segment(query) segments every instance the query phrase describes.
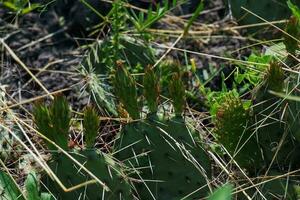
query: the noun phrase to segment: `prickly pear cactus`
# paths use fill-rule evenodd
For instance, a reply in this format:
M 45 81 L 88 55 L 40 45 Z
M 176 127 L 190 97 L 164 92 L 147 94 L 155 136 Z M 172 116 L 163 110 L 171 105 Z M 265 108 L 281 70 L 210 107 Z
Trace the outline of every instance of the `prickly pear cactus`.
M 296 70 L 299 63 L 298 59 L 299 55 L 299 42 L 297 41 L 300 36 L 300 27 L 299 16 L 298 12 L 299 8 L 295 5 L 291 5 L 293 8 L 294 15 L 290 18 L 286 25 L 285 31 L 290 35 L 284 35 L 284 42 L 286 49 L 289 54 L 285 60 L 285 64 L 294 70 Z M 300 124 L 300 117 L 298 112 L 300 105 L 299 101 L 286 101 L 288 110 L 287 113 L 287 118 L 286 120 L 289 125 L 290 131 L 295 138 L 299 142 L 300 140 L 300 132 L 299 128 Z M 298 88 L 298 74 L 289 74 L 288 78 L 285 84 L 285 92 L 290 95 L 296 96 L 300 95 Z
M 261 186 L 261 190 L 263 193 L 265 198 L 268 199 L 281 199 L 291 200 L 295 200 L 299 199 L 296 197 L 296 190 L 294 189 L 294 185 L 295 187 L 297 181 L 292 178 L 288 177 L 284 177 L 282 178 L 278 178 L 274 180 L 270 181 L 269 181 Z M 277 171 L 273 170 L 269 172 L 269 176 L 272 177 L 281 176 L 279 175 L 283 174 Z
M 118 45 L 112 38 L 108 38 L 103 41 L 95 43 L 92 47 L 90 51 L 85 58 L 81 63 L 83 74 L 88 77 L 88 82 L 89 90 L 94 100 L 101 109 L 107 110 L 111 114 L 117 116 L 117 105 L 115 105 L 115 100 L 111 94 L 113 91 L 113 86 L 111 82 L 106 78 L 111 75 L 113 70 L 112 66 L 114 65 L 116 60 L 126 60 L 126 65 L 133 69 L 140 68 L 137 66 L 146 66 L 149 64 L 154 64 L 154 58 L 155 58 L 153 50 L 145 43 L 142 40 L 126 36 L 121 36 L 118 41 Z
M 106 184 L 109 190 L 108 192 L 98 184 L 91 184 L 69 192 L 65 192 L 47 175 L 43 181 L 47 188 L 59 199 L 105 199 L 133 199 L 131 192 L 131 187 L 120 165 L 116 162 L 108 155 L 98 152 L 92 148 L 98 130 L 99 120 L 98 115 L 90 108 L 85 109 L 83 125 L 85 133 L 86 143 L 86 148 L 82 148 L 78 150 L 68 148 L 68 133 L 70 126 L 70 109 L 66 100 L 62 97 L 56 97 L 53 103 L 48 107 L 44 105 L 40 104 L 36 106 L 34 114 L 35 120 L 39 131 L 60 146 L 69 152 L 73 158 L 83 165 L 100 180 Z M 83 183 L 91 179 L 89 175 L 64 154 L 60 152 L 58 152 L 52 144 L 47 144 L 52 151 L 52 159 L 48 163 L 49 166 L 64 185 L 68 188 Z M 58 110 L 60 114 L 56 113 Z
M 131 192 L 131 186 L 127 183 L 126 176 L 122 171 L 120 167 L 112 158 L 105 154 L 103 154 L 92 149 L 88 150 L 82 150 L 78 152 L 74 152 L 70 155 L 87 168 L 90 172 L 97 176 L 100 180 L 104 182 L 111 191 L 106 191 L 98 184 L 94 184 L 88 185 L 82 188 L 69 192 L 65 192 L 55 183 L 48 177 L 43 181 L 50 190 L 50 191 L 54 193 L 58 199 L 83 199 L 85 198 L 97 200 L 100 199 L 107 199 L 112 200 L 117 199 L 128 200 L 133 199 Z M 59 178 L 64 185 L 68 188 L 85 182 L 91 179 L 84 171 L 80 170 L 80 166 L 76 166 L 69 158 L 62 154 L 56 154 L 55 157 L 49 164 L 50 167 Z
M 297 151 L 299 151 L 299 145 L 295 141 L 293 134 L 292 135 L 290 131 L 291 125 L 288 121 L 289 116 L 288 111 L 284 111 L 288 106 L 289 102 L 285 101 L 269 92 L 271 90 L 275 92 L 279 92 L 283 91 L 285 84 L 284 79 L 284 75 L 281 64 L 275 62 L 271 62 L 269 67 L 267 68 L 266 73 L 264 80 L 258 89 L 254 93 L 254 102 L 258 105 L 255 105 L 253 111 L 255 119 L 255 126 L 257 130 L 258 140 L 263 150 L 265 161 L 269 164 L 273 159 L 276 166 L 281 166 L 288 165 L 296 160 Z
M 259 16 L 268 21 L 272 21 L 285 19 L 288 18 L 291 13 L 286 3 L 286 0 L 278 0 L 274 1 L 270 0 L 262 0 L 258 2 L 254 0 L 225 0 L 229 9 L 231 10 L 232 14 L 237 20 L 240 24 L 253 24 L 263 22 L 262 20 L 242 9 L 242 7 L 243 7 L 249 10 Z M 298 0 L 293 1 L 298 5 L 300 5 L 300 1 Z
M 284 42 L 286 49 L 290 54 L 295 55 L 297 49 L 298 51 L 299 49 L 299 44 L 297 40 L 295 40 L 300 38 L 300 24 L 298 19 L 294 16 L 292 16 L 287 23 L 286 26 L 285 30 L 287 34 L 284 34 Z
M 232 93 L 229 93 L 223 97 L 223 101 L 217 106 L 217 112 L 214 120 L 215 126 L 214 133 L 218 141 L 223 145 L 233 158 L 240 166 L 240 167 L 245 168 L 252 172 L 258 169 L 262 166 L 262 156 L 260 152 L 259 146 L 257 142 L 256 136 L 253 132 L 248 126 L 251 122 L 250 109 L 245 108 L 240 98 L 236 96 Z
M 176 113 L 175 117 L 170 118 L 157 114 L 157 105 L 152 105 L 158 103 L 158 87 L 159 81 L 156 79 L 149 81 L 153 75 L 149 67 L 145 74 L 145 79 L 144 84 L 151 84 L 144 87 L 146 99 L 150 108 L 151 113 L 144 119 L 127 124 L 120 133 L 114 145 L 115 157 L 128 165 L 136 169 L 138 174 L 134 175 L 136 179 L 140 179 L 135 184 L 140 199 L 155 199 L 160 200 L 171 199 L 180 199 L 186 196 L 190 199 L 198 199 L 207 195 L 208 191 L 207 180 L 209 179 L 211 171 L 210 161 L 198 139 L 195 131 L 188 128 L 184 119 L 179 113 L 183 110 L 184 103 L 183 101 L 184 97 L 172 95 Z M 173 91 L 175 86 L 184 87 L 179 77 L 175 77 L 170 83 Z M 184 88 L 176 88 L 181 92 L 172 91 L 176 94 L 184 95 Z M 126 86 L 123 87 L 126 94 Z M 125 70 L 119 68 L 117 70 Z M 154 93 L 154 96 L 149 95 Z M 130 107 L 130 105 L 125 106 Z

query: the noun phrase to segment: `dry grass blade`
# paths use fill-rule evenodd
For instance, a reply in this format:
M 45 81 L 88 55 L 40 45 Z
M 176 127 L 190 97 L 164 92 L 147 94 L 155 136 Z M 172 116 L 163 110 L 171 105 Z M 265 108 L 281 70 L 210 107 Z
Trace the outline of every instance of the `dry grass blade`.
M 5 48 L 8 52 L 19 65 L 30 75 L 33 79 L 46 93 L 47 94 L 53 99 L 54 98 L 50 93 L 45 87 L 36 77 L 28 68 L 19 58 L 14 52 L 5 42 L 3 38 L 1 38 L 0 41 Z

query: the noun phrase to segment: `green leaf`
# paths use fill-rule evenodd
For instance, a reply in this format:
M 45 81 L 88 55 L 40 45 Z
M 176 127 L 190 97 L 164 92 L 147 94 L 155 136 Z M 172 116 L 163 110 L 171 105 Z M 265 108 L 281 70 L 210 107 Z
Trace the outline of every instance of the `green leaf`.
M 44 200 L 53 200 L 53 198 L 51 194 L 47 193 L 41 193 L 41 198 L 39 199 Z
M 19 0 L 17 1 L 5 1 L 4 0 L 3 5 L 8 8 L 14 12 L 18 12 L 20 14 L 24 15 L 32 11 L 37 8 L 41 7 L 41 5 L 37 3 L 29 4 L 29 1 L 27 0 Z
M 4 171 L 0 171 L 0 188 L 1 198 L 11 200 L 25 200 L 25 199 L 19 188 L 16 184 L 15 182 L 10 175 L 6 174 Z
M 54 199 L 52 195 L 48 193 L 41 193 L 41 200 L 53 200 Z
M 27 199 L 30 200 L 53 200 L 53 198 L 51 194 L 47 193 L 41 193 L 41 196 L 39 190 L 39 185 L 37 179 L 36 173 L 34 171 L 29 173 L 26 180 L 25 179 L 25 184 L 27 195 Z
M 150 27 L 155 23 L 165 16 L 165 15 L 169 9 L 169 5 L 168 1 L 165 1 L 165 3 L 158 5 L 157 6 L 156 10 L 153 10 L 152 7 L 149 8 L 146 15 L 141 11 L 137 16 L 136 11 L 137 10 L 130 9 L 131 13 L 128 13 L 129 20 L 132 22 L 135 27 L 136 30 L 140 32 L 144 32 L 146 29 Z
M 287 2 L 287 4 L 288 6 L 292 12 L 295 17 L 299 20 L 300 20 L 300 10 L 298 6 L 294 4 L 289 0 Z
M 220 188 L 215 191 L 208 199 L 209 200 L 231 200 L 232 196 L 231 198 L 232 188 L 233 188 L 232 185 L 228 184 Z
M 199 3 L 199 4 L 197 8 L 190 19 L 189 20 L 185 28 L 184 29 L 184 35 L 188 34 L 188 32 L 192 24 L 197 18 L 203 10 L 204 8 L 204 4 L 203 0 Z
M 37 181 L 35 172 L 30 172 L 32 173 L 29 173 L 25 182 L 25 184 L 27 195 L 27 199 L 32 200 L 40 200 L 39 191 L 39 187 Z
M 27 14 L 36 9 L 41 7 L 41 5 L 39 4 L 34 3 L 36 4 L 31 4 L 31 5 L 25 8 L 23 8 L 21 14 L 22 12 L 22 16 L 23 15 Z

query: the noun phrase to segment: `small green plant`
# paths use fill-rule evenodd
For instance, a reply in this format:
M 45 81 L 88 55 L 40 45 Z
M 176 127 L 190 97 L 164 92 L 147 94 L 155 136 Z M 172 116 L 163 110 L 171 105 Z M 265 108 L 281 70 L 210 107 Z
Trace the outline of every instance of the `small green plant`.
M 20 188 L 18 186 L 14 180 L 11 176 L 11 175 L 4 172 L 5 171 L 0 171 L 0 194 L 1 199 L 16 199 L 25 200 L 25 199 L 22 193 Z
M 20 150 L 20 146 L 19 146 L 17 141 L 8 130 L 2 127 L 0 127 L 0 150 L 1 148 L 0 155 L 0 159 L 6 162 L 7 160 L 12 158 L 18 156 L 17 150 Z M 0 107 L 5 107 L 7 104 L 4 88 L 3 89 L 0 85 Z M 0 111 L 0 117 L 3 122 L 9 121 L 13 120 L 11 113 L 2 111 Z M 11 123 L 5 123 L 5 125 L 11 129 L 19 138 L 22 138 L 20 132 L 19 128 L 13 125 L 15 124 Z
M 37 177 L 35 172 L 31 172 L 30 175 L 29 173 L 25 182 L 26 191 L 27 195 L 27 199 L 30 200 L 50 200 L 55 199 L 48 193 L 40 193 L 40 187 L 38 183 Z
M 4 5 L 4 6 L 8 8 L 19 15 L 19 14 L 24 15 L 40 7 L 41 5 L 37 3 L 33 3 L 33 4 L 28 0 L 1 0 L 0 3 Z
M 54 198 L 48 193 L 40 193 L 40 189 L 36 175 L 36 173 L 34 172 L 29 173 L 25 181 L 25 192 L 22 192 L 21 190 L 12 177 L 8 174 L 2 171 L 0 171 L 0 185 L 1 199 L 7 199 L 11 200 L 15 199 L 22 200 L 54 200 Z

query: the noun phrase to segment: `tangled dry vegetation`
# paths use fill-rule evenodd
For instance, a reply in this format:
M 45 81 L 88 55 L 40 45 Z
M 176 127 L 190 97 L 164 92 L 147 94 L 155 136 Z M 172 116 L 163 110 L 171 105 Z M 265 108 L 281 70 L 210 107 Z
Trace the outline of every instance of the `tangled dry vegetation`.
M 300 198 L 300 162 L 299 71 L 300 1 L 280 0 L 243 1 L 233 0 L 202 1 L 184 0 L 163 1 L 57 0 L 52 1 L 2 0 L 0 4 L 0 76 L 0 199 L 10 200 L 91 199 L 157 200 L 202 199 L 218 200 L 241 199 L 285 199 L 296 200 Z

